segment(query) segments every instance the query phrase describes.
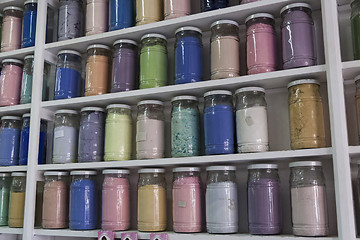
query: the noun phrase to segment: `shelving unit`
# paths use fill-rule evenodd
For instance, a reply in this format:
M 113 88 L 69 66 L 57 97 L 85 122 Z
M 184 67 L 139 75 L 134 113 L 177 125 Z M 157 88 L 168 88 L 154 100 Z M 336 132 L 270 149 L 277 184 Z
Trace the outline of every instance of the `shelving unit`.
M 40 239 L 45 240 L 96 238 L 98 230 L 86 231 L 73 231 L 68 229 L 52 230 L 38 229 L 34 228 L 36 181 L 41 179 L 43 171 L 52 170 L 94 169 L 99 170 L 107 168 L 129 168 L 134 172 L 141 167 L 154 166 L 161 166 L 169 170 L 175 166 L 195 165 L 203 167 L 216 164 L 232 164 L 238 166 L 238 177 L 240 193 L 240 212 L 246 212 L 246 196 L 243 194 L 246 188 L 246 164 L 258 162 L 279 162 L 282 185 L 282 197 L 284 201 L 284 235 L 274 236 L 253 236 L 246 233 L 246 214 L 240 215 L 240 233 L 228 235 L 211 235 L 206 233 L 192 234 L 182 234 L 167 232 L 170 240 L 190 239 L 231 240 L 251 239 L 258 240 L 286 240 L 309 239 L 290 235 L 290 211 L 288 191 L 288 163 L 297 160 L 319 160 L 323 162 L 327 182 L 328 206 L 331 236 L 316 239 L 321 240 L 349 240 L 356 239 L 356 232 L 350 160 L 360 159 L 360 148 L 357 139 L 356 117 L 353 97 L 355 92 L 353 78 L 360 73 L 360 61 L 352 60 L 351 37 L 349 33 L 349 0 L 301 0 L 313 6 L 316 28 L 319 65 L 311 67 L 278 71 L 269 73 L 181 85 L 141 90 L 62 100 L 41 102 L 43 61 L 55 64 L 58 50 L 72 49 L 85 53 L 88 45 L 95 43 L 111 45 L 116 39 L 127 38 L 138 40 L 146 33 L 161 33 L 168 37 L 169 51 L 173 44 L 174 33 L 177 28 L 188 25 L 198 27 L 204 31 L 204 60 L 208 59 L 208 49 L 209 27 L 212 22 L 221 19 L 233 19 L 241 24 L 242 44 L 244 44 L 244 19 L 252 13 L 266 12 L 274 14 L 277 18 L 277 28 L 279 24 L 279 12 L 284 5 L 300 1 L 294 0 L 265 0 L 204 13 L 198 13 L 185 17 L 69 40 L 45 44 L 46 20 L 48 7 L 56 9 L 58 4 L 57 0 L 39 0 L 38 7 L 36 46 L 0 54 L 0 61 L 6 58 L 14 58 L 23 59 L 26 55 L 35 54 L 34 80 L 31 104 L 20 105 L 0 108 L 0 116 L 9 115 L 19 115 L 31 111 L 29 166 L 0 167 L 0 172 L 27 171 L 27 180 L 24 229 L 14 229 L 0 226 L 0 240 L 8 240 L 5 234 L 22 235 L 24 240 Z M 181 158 L 170 158 L 116 162 L 78 163 L 37 165 L 40 118 L 52 120 L 54 111 L 66 108 L 78 110 L 86 106 L 105 106 L 112 103 L 122 103 L 134 105 L 141 100 L 154 98 L 168 102 L 172 97 L 183 94 L 191 94 L 200 97 L 208 90 L 219 89 L 233 90 L 245 86 L 260 86 L 266 89 L 269 119 L 270 152 Z M 320 81 L 324 106 L 327 148 L 298 150 L 289 150 L 289 131 L 287 111 L 287 85 L 290 81 L 302 78 L 314 78 Z M 0 9 L 11 5 L 22 6 L 25 0 L 1 0 Z M 139 233 L 140 239 L 149 239 L 149 233 Z M 131 178 L 131 185 L 136 184 L 136 174 Z M 193 5 L 199 4 L 199 0 L 193 0 Z M 208 62 L 203 68 L 208 72 Z M 120 233 L 116 233 L 116 238 L 120 238 Z M 136 209 L 132 209 L 132 213 L 136 214 Z M 169 59 L 173 58 L 170 50 Z M 136 194 L 133 188 L 132 195 Z

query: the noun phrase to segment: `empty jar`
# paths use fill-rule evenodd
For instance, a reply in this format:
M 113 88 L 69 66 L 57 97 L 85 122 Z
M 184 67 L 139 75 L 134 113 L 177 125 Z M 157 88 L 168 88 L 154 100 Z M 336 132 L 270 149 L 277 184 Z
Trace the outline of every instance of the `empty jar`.
M 166 200 L 166 189 L 165 170 L 160 168 L 149 168 L 147 169 L 142 169 L 138 170 L 139 175 L 138 186 L 138 205 L 137 226 L 139 231 L 150 232 L 165 231 L 167 223 Z
M 109 0 L 109 31 L 112 31 L 121 29 L 131 27 L 135 25 L 135 8 L 133 0 Z
M 2 26 L 1 47 L 1 52 L 6 52 L 22 48 L 21 47 L 22 27 L 23 9 L 18 7 L 12 6 L 10 6 L 3 9 L 5 17 L 4 17 Z
M 90 35 L 98 34 L 100 33 L 107 32 L 108 28 L 108 17 L 109 5 L 108 0 L 87 0 L 86 3 L 86 16 L 85 29 L 85 33 L 87 36 Z
M 203 77 L 202 70 L 203 66 L 202 65 L 202 31 L 195 27 L 183 27 L 176 30 L 175 34 L 176 38 L 175 47 L 175 84 L 181 84 L 186 83 L 197 82 L 201 81 Z
M 140 62 L 140 89 L 150 88 L 157 87 L 165 86 L 167 83 L 168 59 L 167 56 L 167 41 L 165 36 L 158 34 L 145 34 L 141 39 Z
M 289 98 L 289 108 L 290 130 L 291 149 L 317 148 L 326 147 L 322 99 L 320 93 L 320 84 L 317 80 L 311 79 L 303 79 L 291 82 L 288 84 Z
M 26 179 L 26 173 L 22 172 L 14 172 L 10 175 L 12 176 L 12 181 L 10 190 L 9 213 L 8 226 L 11 228 L 22 228 L 23 226 L 24 217 L 25 201 Z
M 316 65 L 315 36 L 314 23 L 311 14 L 311 6 L 306 3 L 294 3 L 289 5 L 288 5 L 281 9 L 282 23 L 281 27 L 282 41 L 283 68 L 287 69 L 310 66 Z
M 115 92 L 127 91 L 134 90 L 137 83 L 137 62 L 138 56 L 137 49 L 137 44 L 135 41 L 127 39 L 122 39 L 114 42 L 114 47 L 112 63 L 111 91 L 112 93 Z
M 60 5 L 58 11 L 58 32 L 57 30 L 58 37 L 58 41 L 76 38 L 83 36 L 83 0 L 60 0 Z
M 267 115 L 267 106 L 265 98 L 265 89 L 258 87 L 246 87 L 238 89 L 235 93 L 236 99 L 236 121 L 237 143 L 239 153 L 244 152 L 263 152 L 269 150 L 268 128 Z
M 109 231 L 123 231 L 129 229 L 130 225 L 130 190 L 129 177 L 130 171 L 122 169 L 110 169 L 108 170 L 103 170 L 104 179 L 102 187 L 102 229 Z
M 359 0 L 355 0 L 351 2 L 351 22 L 352 38 L 353 52 L 354 56 L 354 60 L 359 60 L 360 58 L 360 12 L 360 2 Z
M 7 226 L 8 224 L 8 218 L 9 202 L 10 192 L 11 180 L 10 173 L 0 173 L 0 226 Z
M 22 48 L 30 47 L 35 46 L 36 25 L 37 19 L 37 4 L 38 0 L 28 0 L 24 2 L 24 10 L 25 8 L 23 19 L 22 40 Z
M 282 225 L 281 220 L 281 208 L 280 181 L 278 173 L 278 168 L 277 164 L 254 164 L 248 166 L 248 214 L 249 230 L 250 234 L 263 235 L 280 234 Z
M 237 22 L 230 20 L 221 20 L 215 22 L 211 24 L 211 41 L 210 45 L 211 51 L 211 63 L 210 61 L 211 69 L 211 79 L 216 79 L 229 78 L 236 77 L 240 75 L 240 60 L 239 37 L 239 26 Z
M 229 5 L 229 0 L 201 0 L 201 10 L 202 12 L 214 10 L 228 7 Z
M 329 229 L 327 211 L 326 189 L 325 184 L 325 178 L 323 174 L 321 162 L 313 161 L 304 161 L 302 162 L 293 162 L 289 164 L 291 170 L 290 175 L 290 179 L 292 224 L 293 234 L 297 236 L 305 236 L 309 237 L 324 236 L 328 234 Z
M 185 157 L 196 156 L 200 155 L 200 115 L 198 107 L 198 99 L 193 96 L 178 96 L 171 99 L 172 104 L 171 119 L 171 157 Z
M 110 64 L 110 58 L 111 52 L 109 47 L 104 45 L 98 44 L 93 44 L 95 45 L 90 45 L 87 49 L 86 75 L 85 90 L 85 96 L 99 95 L 108 93 L 108 88 Z
M 81 85 L 81 70 L 82 72 L 81 63 L 82 59 L 80 53 L 72 50 L 63 50 L 58 52 L 58 58 L 56 66 L 56 74 L 54 92 L 54 100 L 72 98 L 76 97 L 80 97 Z
M 164 130 L 165 126 L 164 119 L 163 106 L 163 102 L 155 100 L 146 100 L 144 101 L 140 101 L 137 105 L 138 109 L 136 127 L 136 155 L 137 159 L 153 159 L 160 158 L 164 157 L 165 143 Z
M 206 168 L 207 174 L 206 201 L 206 227 L 208 233 L 236 233 L 238 230 L 238 197 L 236 179 L 235 172 L 236 168 L 232 166 L 212 166 Z
M 69 228 L 72 230 L 89 230 L 96 229 L 98 224 L 98 193 L 96 177 L 96 171 L 71 171 L 70 199 L 69 206 Z
M 19 165 L 19 150 L 20 142 L 21 122 L 21 118 L 16 116 L 5 116 L 1 117 L 0 140 L 0 166 L 10 166 Z
M 197 232 L 201 232 L 202 228 L 202 194 L 200 173 L 200 169 L 196 167 L 182 167 L 178 168 L 174 168 L 173 171 L 172 201 L 173 217 L 173 228 L 175 232 L 182 232 L 186 233 Z
M 69 196 L 68 177 L 68 172 L 56 171 L 48 171 L 44 172 L 45 182 L 43 196 L 43 203 L 42 210 L 43 208 L 42 223 L 42 228 L 55 229 L 68 228 L 68 200 Z
M 78 162 L 98 162 L 103 159 L 104 149 L 104 143 L 105 121 L 105 113 L 104 109 L 96 107 L 86 107 L 81 109 L 81 116 L 79 132 L 78 153 Z
M 6 59 L 2 61 L 2 67 L 0 79 L 0 106 L 7 106 L 16 105 L 20 103 L 21 86 L 23 67 L 23 63 L 21 60 L 13 59 Z
M 105 129 L 105 152 L 104 161 L 115 161 L 130 160 L 132 155 L 132 135 L 133 131 L 132 122 L 132 114 L 130 105 L 120 104 L 112 104 L 107 106 L 108 113 L 107 113 Z
M 135 0 L 136 2 L 136 25 L 141 25 L 155 22 L 163 20 L 163 0 Z
M 170 19 L 178 18 L 179 17 L 186 16 L 191 14 L 191 0 L 165 0 L 164 3 L 164 16 L 165 20 Z
M 205 144 L 205 155 L 220 154 L 230 154 L 234 153 L 234 130 L 235 132 L 234 123 L 232 95 L 231 91 L 221 90 L 217 90 L 213 91 L 205 92 L 204 97 L 205 102 L 204 109 L 204 122 Z
M 73 110 L 59 110 L 55 112 L 55 121 L 53 135 L 53 146 L 52 163 L 56 164 L 61 163 L 69 163 L 76 162 L 77 158 L 78 133 L 79 123 L 78 116 L 78 112 Z

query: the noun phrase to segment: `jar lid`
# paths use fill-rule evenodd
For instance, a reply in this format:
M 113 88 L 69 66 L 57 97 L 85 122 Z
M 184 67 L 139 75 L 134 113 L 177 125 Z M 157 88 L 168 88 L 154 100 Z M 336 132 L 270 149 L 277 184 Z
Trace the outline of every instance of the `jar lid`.
M 15 116 L 5 116 L 1 117 L 1 120 L 21 120 L 21 117 Z
M 120 108 L 131 109 L 131 106 L 124 104 L 111 104 L 107 106 L 106 109 L 116 108 Z
M 39 1 L 37 0 L 28 0 L 24 2 L 24 5 L 31 3 L 36 3 Z
M 289 164 L 289 166 L 290 168 L 295 167 L 299 167 L 314 166 L 322 166 L 322 163 L 318 161 L 299 161 L 297 162 L 293 162 Z
M 30 117 L 31 114 L 30 113 L 26 113 L 22 115 L 22 118 L 25 118 Z
M 26 173 L 24 172 L 15 172 L 11 173 L 11 176 L 26 176 Z
M 356 83 L 359 79 L 360 81 L 360 75 L 356 76 L 354 79 Z
M 72 50 L 63 50 L 59 51 L 57 55 L 59 56 L 61 54 L 73 54 L 81 57 L 81 54 L 79 52 Z
M 24 57 L 24 60 L 30 59 L 34 59 L 34 55 L 28 55 Z
M 0 177 L 8 177 L 12 174 L 9 173 L 0 173 Z
M 211 28 L 216 25 L 221 24 L 230 24 L 234 25 L 239 28 L 239 24 L 235 21 L 231 20 L 220 20 L 213 22 L 210 27 Z
M 22 8 L 14 6 L 7 6 L 9 7 L 5 7 L 3 10 L 4 12 L 8 10 L 17 10 L 23 12 L 24 10 Z
M 156 100 L 145 100 L 138 102 L 137 106 L 148 104 L 152 104 L 159 105 L 163 106 L 164 105 L 163 102 Z
M 68 172 L 62 171 L 46 171 L 45 173 L 44 171 L 44 176 L 68 176 L 69 174 Z
M 89 46 L 88 45 L 87 50 L 95 48 L 100 48 L 110 50 L 111 48 L 105 45 L 101 44 L 93 44 Z
M 265 89 L 260 87 L 245 87 L 243 88 L 237 89 L 235 93 L 236 94 L 243 92 L 254 92 L 252 91 L 264 92 L 265 94 Z
M 116 40 L 113 44 L 114 47 L 116 44 L 125 43 L 134 44 L 132 45 L 138 46 L 137 42 L 133 40 L 127 39 L 118 39 L 120 40 Z
M 250 20 L 257 18 L 265 18 L 263 17 L 267 18 L 274 19 L 274 16 L 270 14 L 266 13 L 256 13 L 258 14 L 253 14 L 249 16 L 245 19 L 245 23 L 246 23 Z
M 248 168 L 249 169 L 278 169 L 278 165 L 276 164 L 251 164 L 253 165 L 249 165 Z
M 78 114 L 78 112 L 74 110 L 64 109 L 60 110 L 58 110 L 55 112 L 55 116 L 57 114 L 65 114 L 63 113 L 68 114 Z
M 165 173 L 165 169 L 161 168 L 142 168 L 144 169 L 140 169 L 139 168 L 138 173 Z
M 234 166 L 210 166 L 206 168 L 206 171 L 220 171 L 224 170 L 231 171 L 235 171 L 236 169 L 236 167 Z
M 310 9 L 310 10 L 312 9 L 310 5 L 306 3 L 292 3 L 294 4 L 290 4 L 284 7 L 280 10 L 280 14 L 281 14 L 285 11 L 292 8 L 299 7 L 305 7 Z
M 154 37 L 164 39 L 166 42 L 167 40 L 167 39 L 164 35 L 160 34 L 152 33 L 154 34 L 147 34 L 143 36 L 142 35 L 141 41 L 146 38 Z
M 187 26 L 179 28 L 175 31 L 175 36 L 178 32 L 183 31 L 195 31 L 201 34 L 202 34 L 202 32 L 199 28 L 190 26 Z
M 4 64 L 5 63 L 14 63 L 23 64 L 23 61 L 16 59 L 5 59 L 1 62 Z
M 225 90 L 212 90 L 214 91 L 209 91 L 204 94 L 204 98 L 205 97 L 212 95 L 228 95 L 232 96 L 232 95 L 231 91 Z
M 87 171 L 83 171 L 79 170 L 81 171 L 72 171 L 71 170 L 70 175 L 95 175 L 98 173 L 95 171 L 89 171 L 91 170 Z
M 105 169 L 107 170 L 103 170 L 102 173 L 103 174 L 129 174 L 130 172 L 129 170 L 125 169 Z
M 318 81 L 314 79 L 300 79 L 302 80 L 297 80 L 290 82 L 287 86 L 287 88 L 289 88 L 296 85 L 305 84 L 315 84 L 320 85 L 319 81 Z
M 179 168 L 175 168 L 171 171 L 174 172 L 199 172 L 200 170 L 200 168 L 198 167 L 177 167 Z
M 186 95 L 181 96 L 173 97 L 171 100 L 171 102 L 181 100 L 189 100 L 198 101 L 198 98 L 194 96 Z
M 102 108 L 98 107 L 85 107 L 81 109 L 80 112 L 91 111 L 105 112 L 106 111 Z

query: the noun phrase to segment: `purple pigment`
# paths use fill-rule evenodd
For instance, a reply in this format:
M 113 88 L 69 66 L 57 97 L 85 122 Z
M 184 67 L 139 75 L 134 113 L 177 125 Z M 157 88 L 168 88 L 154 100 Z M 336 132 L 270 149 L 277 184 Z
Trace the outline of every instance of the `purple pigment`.
M 303 10 L 307 8 L 302 9 L 298 8 L 294 8 L 288 13 L 282 12 L 283 20 L 281 28 L 282 38 L 282 42 L 283 68 L 288 69 L 300 67 L 312 66 L 316 64 L 316 56 L 314 43 L 315 35 L 314 23 L 310 15 L 309 15 Z
M 279 182 L 273 179 L 261 179 L 256 181 L 248 182 L 248 210 L 249 230 L 250 234 L 264 235 L 271 234 L 279 234 L 281 231 L 281 220 L 280 201 L 280 197 Z

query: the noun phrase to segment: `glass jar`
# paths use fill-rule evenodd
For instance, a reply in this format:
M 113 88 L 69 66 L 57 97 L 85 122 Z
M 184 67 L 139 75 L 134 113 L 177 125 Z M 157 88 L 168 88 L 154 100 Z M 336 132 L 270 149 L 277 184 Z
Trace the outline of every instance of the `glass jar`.
M 229 0 L 201 0 L 201 11 L 204 12 L 218 9 L 225 8 L 229 6 Z
M 239 34 L 239 26 L 237 22 L 230 20 L 221 20 L 215 22 L 211 24 L 211 41 L 210 45 L 211 49 L 211 79 L 217 79 L 237 77 L 240 75 L 240 63 Z
M 30 47 L 35 46 L 36 25 L 37 15 L 37 4 L 38 0 L 28 0 L 24 2 L 24 7 L 25 9 L 23 18 L 22 35 L 22 48 Z
M 163 106 L 163 102 L 155 100 L 144 100 L 146 101 L 141 101 L 137 104 L 138 110 L 137 114 L 136 131 L 136 155 L 137 159 L 150 159 L 163 158 L 165 149 L 164 128 L 165 128 L 164 119 Z
M 163 20 L 163 0 L 136 0 L 136 25 L 141 25 L 155 22 Z
M 234 153 L 234 130 L 235 132 L 234 123 L 232 95 L 231 91 L 221 90 L 216 90 L 204 93 L 204 123 L 205 145 L 205 155 L 220 154 L 230 154 Z
M 251 15 L 245 20 L 247 29 L 246 39 L 247 49 L 247 64 L 248 74 L 255 74 L 275 71 L 277 64 L 277 50 L 276 35 L 274 25 L 274 18 L 271 14 L 263 13 L 260 13 Z
M 265 89 L 258 87 L 247 87 L 236 90 L 235 94 L 236 98 L 236 120 L 237 140 L 238 152 L 263 152 L 269 150 L 268 128 L 267 117 L 267 104 L 265 98 Z
M 43 208 L 42 225 L 43 228 L 55 229 L 68 228 L 68 195 L 69 191 L 68 184 L 68 172 L 56 171 L 48 171 L 44 173 L 45 181 L 43 197 L 43 203 L 42 210 Z
M 22 228 L 23 226 L 24 215 L 25 201 L 26 179 L 26 173 L 22 172 L 14 172 L 10 175 L 12 176 L 12 181 L 10 190 L 9 213 L 8 226 L 11 228 Z
M 171 143 L 172 151 L 171 153 L 172 157 L 185 157 L 196 156 L 200 155 L 200 115 L 198 107 L 198 99 L 193 96 L 178 96 L 171 99 L 172 104 L 171 119 Z
M 69 214 L 70 212 L 69 221 L 69 228 L 72 230 L 89 230 L 96 229 L 98 224 L 98 194 L 96 176 L 96 171 L 71 171 L 70 176 L 71 174 L 72 179 L 70 187 L 70 193 Z
M 195 27 L 183 27 L 176 30 L 175 34 L 176 38 L 175 49 L 175 84 L 181 84 L 186 83 L 197 82 L 201 81 L 203 77 L 202 70 L 203 66 L 202 65 L 202 31 Z
M 278 164 L 254 164 L 248 166 L 248 216 L 249 230 L 250 234 L 261 235 L 267 235 L 280 234 L 282 225 L 281 220 L 281 208 L 280 181 L 278 173 Z
M 164 18 L 165 20 L 172 19 L 189 15 L 191 14 L 191 0 L 165 0 L 164 3 Z
M 20 103 L 23 104 L 31 103 L 32 93 L 33 78 L 34 60 L 34 55 L 29 55 L 24 58 L 24 64 L 22 76 L 21 93 L 20 99 Z M 49 72 L 50 66 L 48 63 L 44 62 L 43 84 L 42 91 L 42 100 L 45 101 L 47 97 L 47 85 L 49 77 Z
M 132 113 L 130 105 L 118 104 L 112 104 L 107 106 L 108 113 L 107 115 L 105 129 L 105 152 L 104 161 L 115 161 L 130 160 L 132 155 L 132 135 L 133 131 L 132 120 Z
M 196 167 L 181 167 L 179 168 L 174 168 L 173 171 L 172 201 L 173 217 L 173 228 L 175 232 L 185 232 L 183 233 L 201 232 L 202 228 L 202 193 L 201 184 L 200 169 Z
M 167 56 L 167 41 L 165 36 L 158 34 L 146 34 L 141 39 L 140 64 L 140 84 L 139 88 L 141 89 L 157 87 L 165 86 L 167 83 L 168 59 Z
M 114 46 L 112 66 L 111 91 L 112 93 L 115 92 L 127 91 L 134 90 L 136 85 L 137 77 L 137 44 L 135 41 L 127 39 L 122 39 L 114 42 Z
M 295 3 L 288 5 L 281 9 L 282 23 L 281 27 L 282 43 L 283 69 L 289 69 L 293 68 L 311 66 L 316 65 L 315 35 L 315 31 L 314 24 L 311 14 L 312 13 L 310 4 L 305 3 Z
M 150 232 L 165 231 L 167 223 L 166 202 L 166 189 L 165 170 L 160 168 L 149 168 L 147 169 L 142 169 L 138 170 L 139 175 L 138 186 L 138 210 L 137 223 L 139 231 Z
M 5 116 L 1 117 L 0 140 L 0 166 L 10 166 L 19 165 L 19 150 L 20 140 L 21 122 L 21 118 L 16 116 Z
M 20 98 L 21 86 L 23 67 L 23 63 L 21 60 L 13 59 L 6 59 L 2 61 L 2 67 L 0 79 L 0 106 L 9 106 L 16 105 L 20 103 Z
M 103 170 L 104 179 L 102 187 L 102 228 L 106 231 L 122 231 L 126 230 L 130 228 L 130 190 L 129 177 L 130 171 L 122 169 L 110 169 L 108 170 Z
M 83 0 L 59 0 L 60 4 L 58 11 L 58 29 L 57 33 L 58 37 L 58 41 L 76 38 L 83 36 Z
M 359 60 L 360 58 L 360 2 L 359 0 L 355 0 L 351 2 L 351 22 L 352 38 L 353 52 L 354 56 L 354 60 Z
M 288 84 L 289 98 L 289 109 L 290 129 L 291 149 L 317 148 L 326 147 L 322 100 L 319 89 L 321 84 L 317 80 L 311 79 L 303 79 L 294 81 Z
M 6 52 L 18 49 L 21 49 L 22 27 L 23 9 L 18 7 L 12 6 L 10 6 L 3 9 L 5 17 L 4 16 L 2 27 L 1 50 L 1 52 Z
M 53 138 L 53 146 L 52 163 L 56 164 L 61 163 L 69 163 L 76 162 L 77 156 L 78 135 L 79 123 L 78 116 L 78 112 L 73 110 L 59 110 L 55 112 L 55 120 Z
M 20 138 L 19 157 L 19 165 L 27 165 L 28 163 L 29 142 L 30 128 L 30 113 L 27 113 L 22 116 L 23 118 L 23 122 L 21 130 Z M 47 124 L 45 120 L 41 120 L 40 125 L 39 145 L 38 160 L 38 164 L 44 164 L 46 161 L 46 150 L 47 128 Z
M 207 174 L 206 203 L 206 222 L 207 232 L 212 233 L 236 233 L 238 230 L 238 199 L 236 179 L 235 172 L 237 167 L 231 166 L 212 166 L 206 168 Z
M 104 109 L 96 107 L 86 107 L 81 109 L 81 116 L 79 132 L 78 161 L 81 162 L 100 162 L 103 158 L 104 152 L 104 148 L 105 116 Z
M 10 173 L 0 173 L 0 226 L 7 226 L 8 224 L 8 216 L 9 204 L 10 190 L 11 182 Z
M 293 162 L 289 164 L 291 170 L 290 175 L 290 183 L 291 199 L 293 234 L 297 236 L 308 236 L 312 237 L 321 236 L 327 236 L 329 229 L 328 222 L 326 193 L 325 178 L 323 174 L 321 162 L 313 161 L 305 161 L 301 162 Z
M 135 17 L 135 11 L 134 4 L 133 0 L 110 0 L 109 9 L 109 31 L 112 31 L 130 27 L 134 26 L 135 22 L 134 23 Z
M 86 36 L 91 35 L 102 33 L 108 31 L 108 17 L 109 5 L 108 0 L 87 0 L 86 3 L 86 13 L 85 34 Z
M 85 96 L 99 95 L 108 93 L 109 70 L 110 68 L 110 58 L 111 52 L 109 47 L 104 45 L 98 44 L 93 44 L 95 45 L 90 45 L 87 49 L 86 75 L 85 92 Z
M 81 58 L 81 54 L 78 52 L 70 50 L 63 50 L 58 53 L 58 58 L 56 68 L 56 75 L 54 91 L 54 100 L 72 98 L 81 96 L 80 92 L 82 83 L 81 82 L 81 74 L 82 70 L 81 65 L 82 60 Z

